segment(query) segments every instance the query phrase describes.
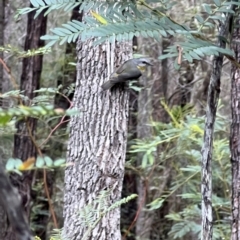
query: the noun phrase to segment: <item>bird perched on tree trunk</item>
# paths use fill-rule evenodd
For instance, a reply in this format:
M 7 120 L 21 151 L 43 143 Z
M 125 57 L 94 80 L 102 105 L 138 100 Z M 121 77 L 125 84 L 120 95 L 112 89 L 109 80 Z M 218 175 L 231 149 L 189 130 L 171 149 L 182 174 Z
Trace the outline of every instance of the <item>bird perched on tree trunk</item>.
M 130 59 L 126 61 L 113 73 L 111 75 L 109 80 L 101 86 L 103 90 L 107 90 L 112 88 L 115 84 L 125 82 L 125 81 L 138 79 L 146 69 L 148 65 L 154 65 L 150 63 L 150 59 L 146 58 L 133 58 L 135 59 Z

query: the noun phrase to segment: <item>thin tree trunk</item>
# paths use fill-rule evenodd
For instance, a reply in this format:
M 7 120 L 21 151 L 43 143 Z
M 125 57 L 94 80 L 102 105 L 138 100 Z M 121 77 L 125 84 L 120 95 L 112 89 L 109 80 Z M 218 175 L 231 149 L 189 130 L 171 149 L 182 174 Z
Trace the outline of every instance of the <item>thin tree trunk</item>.
M 14 147 L 13 156 L 20 159 L 24 161 L 31 157 L 36 157 L 36 148 L 31 138 L 32 135 L 34 139 L 34 134 L 36 127 L 37 120 L 32 118 L 27 118 L 26 120 L 22 120 L 18 122 L 16 126 L 17 132 L 14 137 Z M 40 79 L 42 68 L 42 62 L 43 56 L 40 55 L 32 57 L 23 59 L 22 72 L 20 84 L 20 88 L 28 98 L 32 99 L 36 95 L 33 91 L 39 88 Z M 35 49 L 39 48 L 44 46 L 44 42 L 39 38 L 46 33 L 46 23 L 47 19 L 41 14 L 34 20 L 34 11 L 28 14 L 27 34 L 25 42 L 24 50 Z M 30 214 L 31 189 L 32 175 L 29 171 L 21 176 L 15 174 L 11 174 L 10 178 L 13 185 L 18 188 L 22 201 L 22 205 L 28 218 Z M 10 225 L 6 232 L 5 240 L 11 239 L 12 240 L 17 239 L 14 230 L 13 231 Z
M 68 148 L 67 166 L 65 172 L 64 237 L 68 238 L 72 240 L 82 239 L 121 240 L 120 227 L 120 210 L 117 208 L 105 214 L 103 208 L 107 209 L 113 204 L 121 198 L 122 184 L 124 173 L 124 169 L 127 135 L 128 107 L 128 91 L 124 89 L 120 86 L 110 91 L 102 92 L 100 86 L 107 78 L 113 70 L 111 66 L 115 65 L 119 65 L 129 58 L 131 53 L 131 44 L 127 43 L 123 44 L 105 45 L 94 47 L 91 41 L 83 42 L 79 41 L 77 48 L 78 54 L 77 75 L 77 79 L 73 104 L 79 111 L 80 115 L 72 117 L 70 124 L 70 138 Z M 96 202 L 100 193 L 105 190 L 109 191 L 106 198 L 102 199 L 102 204 Z M 98 212 L 86 213 L 86 205 L 93 204 L 89 209 L 94 209 Z
M 5 17 L 4 18 L 5 13 L 4 15 L 5 7 L 5 2 L 6 1 L 2 0 L 0 2 L 0 47 L 4 45 L 4 19 Z M 2 86 L 4 77 L 3 66 L 1 62 L 0 65 L 0 93 L 2 93 L 3 86 L 2 88 Z M 3 51 L 0 51 L 0 59 L 4 60 L 3 59 Z M 0 106 L 2 106 L 2 100 L 0 97 Z
M 59 199 L 63 199 L 64 195 L 62 188 L 64 184 L 64 168 L 60 168 L 54 171 L 48 171 L 48 186 L 50 189 L 49 191 L 55 211 L 57 223 L 59 229 L 63 227 L 63 206 L 62 201 L 59 201 Z M 72 84 L 75 84 L 76 80 L 76 68 L 68 64 L 76 60 L 76 42 L 66 43 L 65 57 L 64 55 L 65 59 L 61 68 L 61 74 L 58 79 L 57 86 L 62 85 L 63 94 L 66 89 Z M 43 150 L 45 154 L 53 159 L 64 157 L 66 154 L 66 142 L 68 139 L 68 133 L 67 126 L 69 122 L 60 125 L 58 129 L 54 133 L 53 138 L 50 138 L 48 144 L 45 145 Z M 55 108 L 62 108 L 66 110 L 70 107 L 70 103 L 68 100 L 72 101 L 74 93 L 71 93 L 67 99 L 61 95 L 57 94 L 55 96 L 54 102 Z M 46 214 L 46 217 L 39 215 L 39 219 L 41 222 L 41 226 L 48 224 L 47 230 L 51 230 L 46 233 L 36 235 L 45 240 L 47 234 L 49 240 L 49 237 L 54 226 L 53 227 L 54 222 L 49 222 L 49 218 Z M 79 12 L 79 6 L 72 10 L 71 20 L 75 20 L 82 21 L 82 13 Z M 43 198 L 42 202 L 41 199 L 39 203 L 42 207 L 41 210 L 45 211 L 49 209 L 49 204 Z M 54 119 L 51 123 L 52 129 L 61 121 L 58 119 Z M 63 121 L 67 121 L 70 117 L 66 116 Z M 55 188 L 54 187 L 56 183 L 59 187 Z M 61 139 L 59 139 L 58 135 L 61 135 Z M 41 228 L 39 232 L 43 233 Z
M 232 67 L 231 92 L 231 98 L 232 120 L 230 136 L 231 163 L 232 167 L 232 231 L 231 240 L 240 240 L 240 197 L 239 193 L 240 185 L 240 70 L 237 66 L 233 65 Z M 238 43 L 240 36 L 240 27 L 234 28 L 234 32 L 232 38 L 233 43 L 232 47 L 235 53 L 235 57 L 240 64 L 240 47 Z M 239 26 L 240 21 L 238 20 L 235 24 Z
M 146 139 L 150 139 L 152 136 L 152 128 L 150 125 L 152 109 L 152 104 L 151 89 L 150 87 L 152 83 L 148 77 L 144 74 L 139 81 L 140 85 L 143 87 L 138 96 L 138 107 L 137 130 L 137 138 L 142 140 Z M 139 240 L 142 239 L 149 239 L 151 231 L 151 227 L 153 215 L 151 212 L 144 211 L 145 206 L 148 202 L 147 197 L 149 189 L 148 184 L 149 184 L 146 180 L 150 170 L 146 168 L 142 174 L 142 175 L 138 177 L 137 182 L 138 204 L 138 208 L 140 212 L 136 224 L 136 236 Z M 144 154 L 140 153 L 137 156 L 137 165 L 141 166 Z M 144 39 L 139 39 L 140 43 Z
M 29 157 L 33 157 L 36 156 L 36 149 L 30 136 L 31 133 L 33 136 L 36 128 L 36 119 L 28 118 L 26 122 L 25 120 L 17 122 L 17 133 L 14 138 L 14 157 L 18 157 L 24 161 Z M 20 83 L 20 88 L 29 99 L 33 99 L 36 95 L 35 90 L 39 89 L 42 66 L 43 56 L 41 55 L 31 57 L 23 59 L 22 72 Z M 28 13 L 27 34 L 25 42 L 24 50 L 35 49 L 39 48 L 44 46 L 44 41 L 40 40 L 40 37 L 46 33 L 46 28 L 47 18 L 40 14 L 35 20 L 34 18 L 35 12 Z M 30 130 L 29 133 L 28 126 Z
M 4 21 L 5 1 L 1 0 L 3 1 L 0 1 L 0 46 L 3 46 L 4 44 Z M 5 211 L 2 205 L 0 207 L 0 226 L 2 226 L 0 229 L 0 240 L 1 238 L 2 240 L 6 233 L 5 234 L 5 230 L 7 227 L 7 216 Z M 3 89 L 3 83 L 4 75 L 3 66 L 1 62 L 0 64 L 0 93 L 2 93 Z M 0 59 L 3 59 L 3 51 L 0 51 Z M 0 97 L 0 107 L 2 107 L 2 100 Z M 0 156 L 2 159 L 2 152 L 0 152 Z
M 220 54 L 219 56 L 214 56 L 213 63 L 213 68 L 210 80 L 210 84 L 208 89 L 208 93 L 207 104 L 205 125 L 204 136 L 204 140 L 202 148 L 202 167 L 201 182 L 202 204 L 202 223 L 201 240 L 211 240 L 212 238 L 213 228 L 212 230 L 213 224 L 212 201 L 212 162 L 212 146 L 215 120 L 220 91 L 220 83 L 221 73 L 223 62 L 223 55 Z M 229 25 L 231 14 L 227 14 L 225 22 L 221 26 L 219 35 L 227 39 L 229 32 Z M 218 45 L 224 49 L 226 45 L 226 42 L 219 38 Z

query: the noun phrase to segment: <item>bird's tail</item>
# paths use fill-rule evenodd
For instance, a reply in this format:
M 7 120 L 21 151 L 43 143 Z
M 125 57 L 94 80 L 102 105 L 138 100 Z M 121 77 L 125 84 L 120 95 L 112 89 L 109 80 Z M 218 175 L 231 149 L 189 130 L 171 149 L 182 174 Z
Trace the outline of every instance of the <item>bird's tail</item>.
M 114 86 L 115 82 L 114 84 L 113 82 L 109 80 L 110 81 L 108 81 L 101 86 L 104 91 L 110 89 Z

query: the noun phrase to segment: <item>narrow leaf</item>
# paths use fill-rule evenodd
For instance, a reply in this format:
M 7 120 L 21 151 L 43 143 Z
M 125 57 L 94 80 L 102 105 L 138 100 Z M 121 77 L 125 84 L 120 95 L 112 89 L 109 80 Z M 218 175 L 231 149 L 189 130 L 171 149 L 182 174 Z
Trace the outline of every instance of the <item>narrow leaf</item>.
M 57 166 L 55 167 L 60 166 L 64 164 L 65 164 L 66 160 L 65 162 L 65 159 L 58 159 L 54 161 L 54 166 Z
M 90 12 L 95 19 L 102 24 L 106 25 L 107 24 L 108 24 L 107 20 L 101 16 L 101 15 L 96 12 L 91 10 Z

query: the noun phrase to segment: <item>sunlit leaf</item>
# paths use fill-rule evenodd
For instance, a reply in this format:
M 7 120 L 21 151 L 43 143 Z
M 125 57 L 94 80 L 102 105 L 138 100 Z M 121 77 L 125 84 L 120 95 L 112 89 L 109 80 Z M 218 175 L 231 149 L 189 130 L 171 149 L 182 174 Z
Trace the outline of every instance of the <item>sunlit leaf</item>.
M 18 166 L 18 169 L 21 171 L 27 170 L 31 169 L 34 165 L 35 161 L 35 157 L 31 157 L 29 158 L 23 162 L 22 163 L 22 164 Z

